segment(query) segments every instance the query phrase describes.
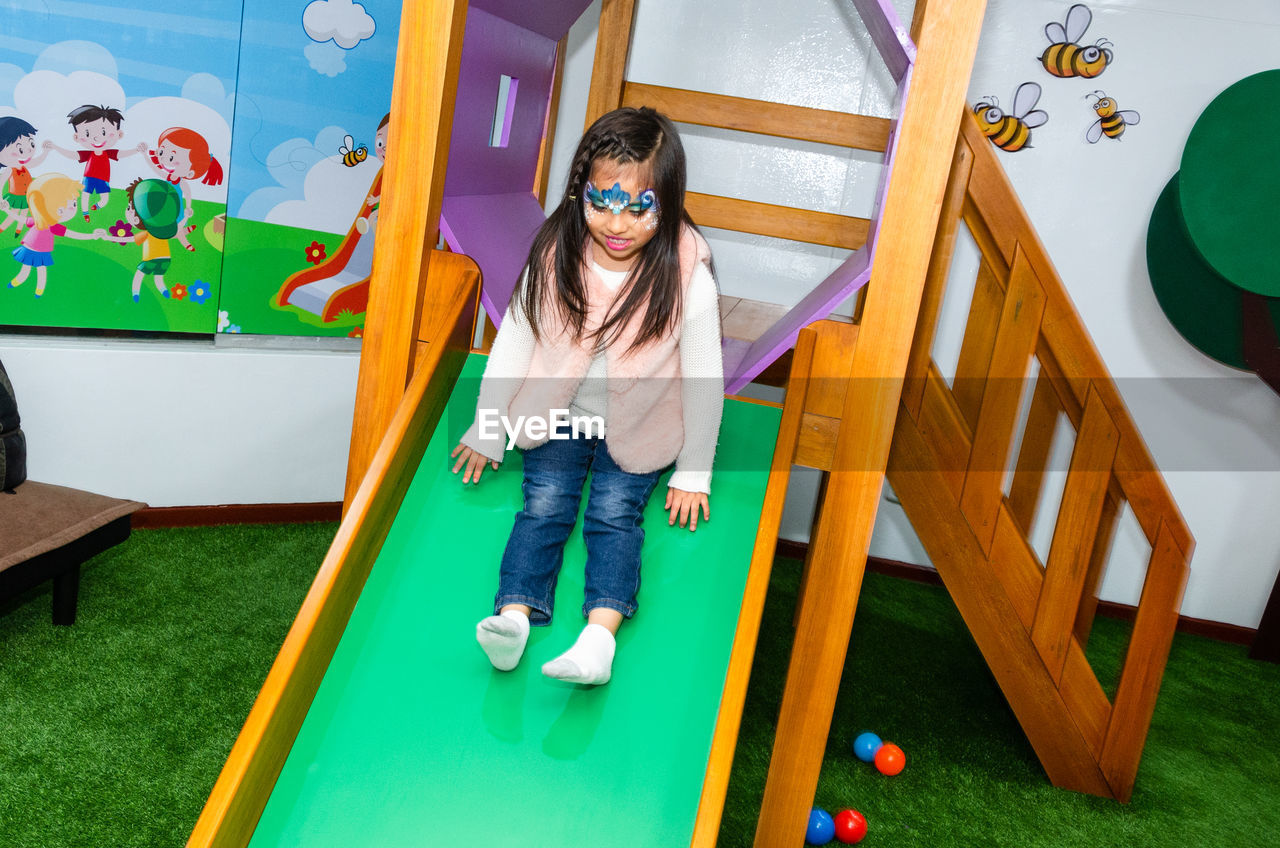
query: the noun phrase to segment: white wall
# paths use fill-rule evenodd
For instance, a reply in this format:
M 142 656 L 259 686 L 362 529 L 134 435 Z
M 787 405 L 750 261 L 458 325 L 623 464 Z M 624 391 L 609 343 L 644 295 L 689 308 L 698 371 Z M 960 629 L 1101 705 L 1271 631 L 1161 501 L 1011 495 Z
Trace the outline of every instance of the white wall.
M 1044 46 L 1043 25 L 1065 15 L 1067 0 L 991 0 L 969 100 L 995 93 L 1006 103 L 1022 80 L 1040 81 L 1051 122 L 1036 133 L 1034 149 L 1001 158 L 1143 431 L 1198 541 L 1184 614 L 1254 627 L 1280 564 L 1280 524 L 1271 515 L 1280 499 L 1279 399 L 1257 381 L 1214 364 L 1182 341 L 1155 306 L 1143 258 L 1146 221 L 1158 191 L 1172 174 L 1193 119 L 1222 87 L 1256 70 L 1280 66 L 1280 7 L 1265 0 L 1095 2 L 1089 40 L 1106 35 L 1116 46 L 1116 61 L 1096 83 L 1143 117 L 1121 143 L 1085 145 L 1084 82 L 1051 81 L 1034 60 Z M 341 499 L 357 360 L 353 351 L 216 347 L 208 343 L 93 341 L 0 336 L 0 355 L 14 379 L 30 439 L 33 477 L 146 500 L 154 505 L 329 501 Z M 850 4 L 842 0 L 641 0 L 630 76 L 640 81 L 888 116 L 892 90 Z M 867 214 L 878 166 L 862 156 L 815 146 L 728 140 L 716 132 L 684 129 L 693 189 L 852 214 Z M 710 234 L 725 293 L 791 304 L 840 261 L 840 252 L 715 232 Z M 571 34 L 552 168 L 551 194 L 556 195 L 583 123 L 599 6 L 595 2 Z M 927 561 L 899 508 L 886 499 L 878 517 L 872 553 L 913 562 Z M 1145 543 L 1123 526 L 1103 595 L 1132 603 Z M 806 538 L 814 491 L 812 474 L 796 482 L 783 527 L 788 538 Z M 957 317 L 950 315 L 939 337 L 939 360 L 956 337 Z M 972 276 L 962 249 L 954 274 L 959 288 Z M 911 2 L 899 0 L 899 14 L 909 21 Z
M 212 342 L 96 340 L 0 335 L 0 358 L 13 381 L 28 445 L 30 478 L 140 500 L 154 506 L 238 503 L 330 502 L 342 499 L 358 362 L 357 351 L 216 346 Z

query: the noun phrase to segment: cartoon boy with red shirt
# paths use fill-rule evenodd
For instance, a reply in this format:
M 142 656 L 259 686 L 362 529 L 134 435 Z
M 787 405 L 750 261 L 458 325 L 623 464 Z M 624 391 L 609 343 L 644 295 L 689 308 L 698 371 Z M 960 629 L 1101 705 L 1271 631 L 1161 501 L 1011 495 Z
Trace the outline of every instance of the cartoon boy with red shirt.
M 81 199 L 81 211 L 85 220 L 89 221 L 89 213 L 106 205 L 111 189 L 110 184 L 111 162 L 135 154 L 135 149 L 117 150 L 114 145 L 124 136 L 122 128 L 123 116 L 119 110 L 104 106 L 82 105 L 68 114 L 69 123 L 72 127 L 76 144 L 85 149 L 75 153 L 48 141 L 42 142 L 45 150 L 55 150 L 69 158 L 77 160 L 85 165 L 83 181 L 84 190 Z

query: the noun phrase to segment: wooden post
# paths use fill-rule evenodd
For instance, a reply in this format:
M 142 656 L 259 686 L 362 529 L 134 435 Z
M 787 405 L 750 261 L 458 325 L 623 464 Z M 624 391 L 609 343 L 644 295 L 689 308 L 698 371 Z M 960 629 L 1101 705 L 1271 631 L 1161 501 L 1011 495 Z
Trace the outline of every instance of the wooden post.
M 822 517 L 814 543 L 818 549 L 809 578 L 824 590 L 809 593 L 799 621 L 755 843 L 760 848 L 802 845 L 829 730 L 880 494 L 906 366 L 955 139 L 986 0 L 954 0 L 948 3 L 931 3 L 923 20 L 911 86 L 900 125 L 896 159 L 883 209 L 878 247 L 859 337 L 852 360 L 849 385 Z
M 635 0 L 603 0 L 584 128 L 590 127 L 598 118 L 622 105 L 625 74 L 635 15 Z
M 415 353 L 415 336 L 423 310 L 437 310 L 443 305 L 422 294 L 431 252 L 438 241 L 440 212 L 467 8 L 467 0 L 418 0 L 403 3 L 392 102 L 385 176 L 359 372 L 344 499 L 345 513 L 411 377 Z

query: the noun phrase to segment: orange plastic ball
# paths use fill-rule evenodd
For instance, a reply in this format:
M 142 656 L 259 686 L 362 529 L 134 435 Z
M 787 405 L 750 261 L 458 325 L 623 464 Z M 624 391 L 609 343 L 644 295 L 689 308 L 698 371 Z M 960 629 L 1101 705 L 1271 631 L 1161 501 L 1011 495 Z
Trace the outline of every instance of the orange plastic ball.
M 874 761 L 876 768 L 884 775 L 891 776 L 899 774 L 905 768 L 905 755 L 901 748 L 890 742 L 885 742 L 881 748 L 876 753 Z

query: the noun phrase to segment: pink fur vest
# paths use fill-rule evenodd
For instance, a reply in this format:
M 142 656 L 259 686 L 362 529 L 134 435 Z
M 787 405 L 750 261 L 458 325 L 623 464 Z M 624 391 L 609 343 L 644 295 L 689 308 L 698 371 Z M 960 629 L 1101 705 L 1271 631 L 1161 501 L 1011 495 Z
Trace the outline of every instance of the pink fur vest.
M 605 351 L 608 395 L 604 429 L 610 455 L 623 470 L 643 474 L 663 468 L 675 461 L 684 443 L 680 379 L 680 325 L 668 336 L 628 353 L 640 325 L 640 316 L 635 316 Z M 543 308 L 539 335 L 527 376 L 509 405 L 510 416 L 535 416 L 549 418 L 552 409 L 568 409 L 589 369 L 594 353 L 583 341 L 573 337 L 555 307 Z M 588 240 L 584 253 L 583 277 L 587 287 L 588 309 L 583 335 L 588 335 L 601 325 L 616 297 L 625 294 L 626 283 L 618 292 L 608 290 L 593 269 L 592 242 Z M 686 295 L 697 263 L 710 264 L 710 251 L 700 235 L 686 225 L 682 233 L 679 248 L 681 299 Z M 515 443 L 524 450 L 545 443 L 547 439 L 532 441 L 521 431 Z

